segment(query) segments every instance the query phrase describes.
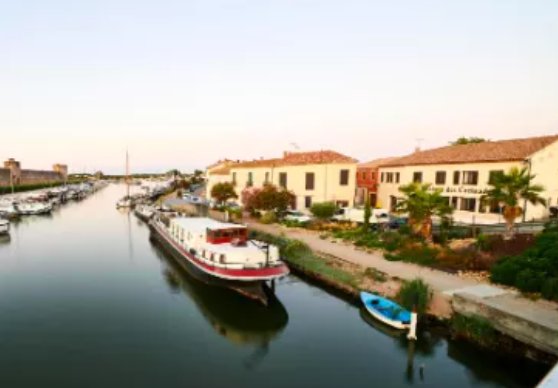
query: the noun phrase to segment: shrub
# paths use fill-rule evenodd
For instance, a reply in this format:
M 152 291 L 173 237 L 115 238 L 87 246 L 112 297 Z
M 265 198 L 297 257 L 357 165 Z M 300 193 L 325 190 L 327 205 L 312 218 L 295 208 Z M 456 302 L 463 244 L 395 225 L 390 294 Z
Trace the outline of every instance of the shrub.
M 477 248 L 483 251 L 488 251 L 490 248 L 491 243 L 490 245 L 491 240 L 490 240 L 489 236 L 488 236 L 484 234 L 479 234 L 477 238 L 476 244 Z
M 422 279 L 418 278 L 411 281 L 407 281 L 403 283 L 397 295 L 397 299 L 402 306 L 409 310 L 413 310 L 415 307 L 417 313 L 422 314 L 426 312 L 428 308 L 432 296 L 432 292 L 429 286 Z
M 332 218 L 335 213 L 336 209 L 336 205 L 332 202 L 324 202 L 322 203 L 316 203 L 311 206 L 310 210 L 313 215 L 317 218 L 322 220 L 326 220 Z
M 558 287 L 558 271 L 558 224 L 548 224 L 543 232 L 537 236 L 534 245 L 521 254 L 516 256 L 510 256 L 503 258 L 494 265 L 491 270 L 491 277 L 492 281 L 517 287 L 522 291 L 529 292 L 541 292 L 543 297 L 552 300 L 558 300 L 558 292 L 556 291 Z
M 558 277 L 554 277 L 552 278 L 546 279 L 543 284 L 541 292 L 543 297 L 547 299 L 554 300 L 558 300 Z
M 383 246 L 388 252 L 392 252 L 400 248 L 401 248 L 403 240 L 403 236 L 400 234 L 396 232 L 385 232 L 387 233 L 383 233 L 381 238 L 383 242 Z
M 275 213 L 271 211 L 266 213 L 260 218 L 260 222 L 264 224 L 269 224 L 276 223 L 277 221 L 277 217 Z
M 400 249 L 397 254 L 392 254 L 391 258 L 392 261 L 399 260 L 426 266 L 431 266 L 437 263 L 437 257 L 440 252 L 437 248 L 431 247 L 425 245 L 419 244 L 410 244 Z

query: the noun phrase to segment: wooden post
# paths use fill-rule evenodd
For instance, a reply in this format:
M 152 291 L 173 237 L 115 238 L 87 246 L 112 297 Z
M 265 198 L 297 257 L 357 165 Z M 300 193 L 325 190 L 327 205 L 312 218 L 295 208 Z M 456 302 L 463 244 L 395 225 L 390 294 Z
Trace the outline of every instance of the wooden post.
M 408 340 L 415 341 L 417 340 L 416 331 L 418 316 L 416 312 L 416 309 L 414 308 L 411 314 L 411 319 L 409 331 L 407 338 Z

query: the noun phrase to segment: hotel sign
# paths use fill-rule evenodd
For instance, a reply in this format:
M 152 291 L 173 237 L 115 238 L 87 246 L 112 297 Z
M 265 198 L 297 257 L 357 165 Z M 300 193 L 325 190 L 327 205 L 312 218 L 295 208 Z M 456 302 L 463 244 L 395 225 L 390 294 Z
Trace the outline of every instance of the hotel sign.
M 454 193 L 471 194 L 482 195 L 487 193 L 488 192 L 488 188 L 469 187 L 465 186 L 453 187 L 438 188 L 440 187 L 431 186 L 430 189 L 432 191 L 439 189 L 438 190 L 442 189 L 442 192 L 449 193 Z

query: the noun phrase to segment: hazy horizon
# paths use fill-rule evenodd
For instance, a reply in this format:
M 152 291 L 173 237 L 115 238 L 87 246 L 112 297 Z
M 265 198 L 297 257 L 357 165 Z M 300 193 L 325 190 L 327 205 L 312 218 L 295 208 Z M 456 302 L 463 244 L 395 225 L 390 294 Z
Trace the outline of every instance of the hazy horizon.
M 333 1 L 329 0 L 269 1 L 158 1 L 102 0 L 85 3 L 26 0 L 0 5 L 0 129 L 0 159 L 17 158 L 24 168 L 49 169 L 54 162 L 68 163 L 71 172 L 103 170 L 106 174 L 124 172 L 125 153 L 128 148 L 133 172 L 162 172 L 174 167 L 184 171 L 203 168 L 221 158 L 244 159 L 281 156 L 283 151 L 332 149 L 363 161 L 407 154 L 418 144 L 424 149 L 444 145 L 461 136 L 480 136 L 491 140 L 558 134 L 558 1 L 476 1 L 453 3 L 445 1 Z

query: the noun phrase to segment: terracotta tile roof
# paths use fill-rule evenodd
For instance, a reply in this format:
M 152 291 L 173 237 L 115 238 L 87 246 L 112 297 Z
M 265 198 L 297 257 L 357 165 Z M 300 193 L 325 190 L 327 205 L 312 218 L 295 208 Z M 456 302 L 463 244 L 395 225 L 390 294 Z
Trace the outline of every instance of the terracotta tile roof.
M 230 172 L 230 166 L 226 166 L 228 167 L 224 167 L 217 169 L 215 169 L 209 172 L 210 175 L 228 175 Z
M 321 164 L 340 163 L 356 163 L 357 160 L 334 151 L 327 150 L 325 151 L 297 152 L 285 152 L 283 158 L 264 159 L 251 161 L 246 161 L 233 164 L 230 168 L 243 168 L 266 167 L 275 167 L 295 165 Z
M 398 157 L 388 157 L 384 158 L 381 158 L 373 160 L 368 162 L 362 163 L 357 166 L 357 168 L 365 168 L 374 169 L 386 163 L 388 163 L 396 159 L 398 159 Z
M 500 162 L 509 161 L 521 161 L 538 151 L 555 142 L 558 141 L 558 135 L 548 136 L 497 141 L 489 141 L 481 143 L 451 146 L 444 147 L 416 152 L 412 154 L 381 164 L 381 167 L 393 167 L 411 165 L 449 164 L 464 163 Z

